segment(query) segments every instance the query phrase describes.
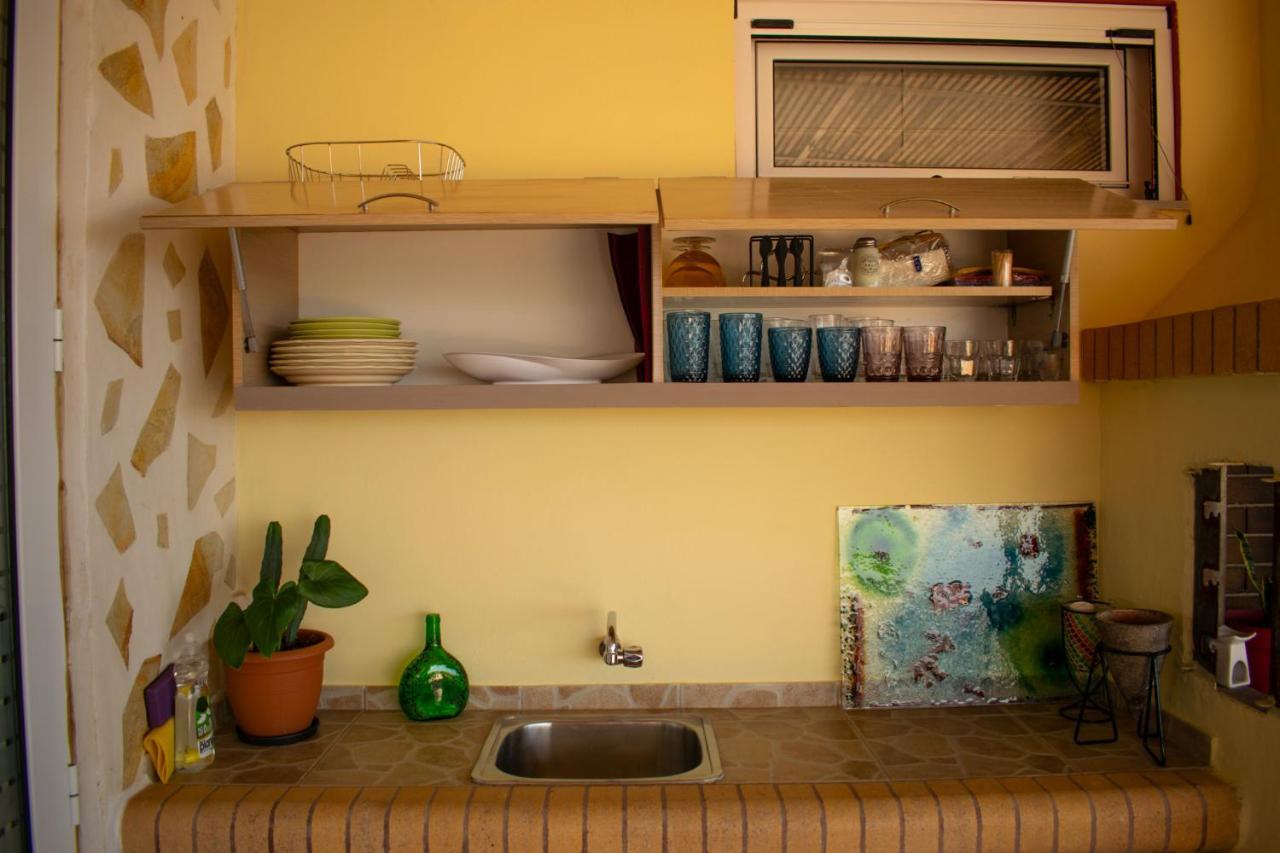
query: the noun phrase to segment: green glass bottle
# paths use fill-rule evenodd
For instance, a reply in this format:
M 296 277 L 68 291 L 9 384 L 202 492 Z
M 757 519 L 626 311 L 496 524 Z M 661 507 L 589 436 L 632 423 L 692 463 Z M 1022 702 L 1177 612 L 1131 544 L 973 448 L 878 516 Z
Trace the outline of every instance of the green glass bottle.
M 468 702 L 469 686 L 467 674 L 461 663 L 444 649 L 441 643 L 440 614 L 428 613 L 425 620 L 426 643 L 424 649 L 404 670 L 399 684 L 398 699 L 403 712 L 412 720 L 420 721 L 455 717 L 462 712 Z

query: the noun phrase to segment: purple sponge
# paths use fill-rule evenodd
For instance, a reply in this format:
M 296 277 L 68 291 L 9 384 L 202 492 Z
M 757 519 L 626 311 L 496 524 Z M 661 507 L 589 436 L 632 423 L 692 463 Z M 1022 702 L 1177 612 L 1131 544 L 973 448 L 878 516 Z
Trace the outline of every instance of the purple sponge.
M 149 728 L 153 729 L 161 725 L 174 716 L 175 710 L 176 688 L 174 666 L 170 663 L 144 690 L 144 700 Z

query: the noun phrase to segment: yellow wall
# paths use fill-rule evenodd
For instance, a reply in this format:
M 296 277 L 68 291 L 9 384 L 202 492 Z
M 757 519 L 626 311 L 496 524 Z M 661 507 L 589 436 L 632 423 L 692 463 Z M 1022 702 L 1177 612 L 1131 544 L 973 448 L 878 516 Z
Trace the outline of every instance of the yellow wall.
M 314 513 L 327 510 L 335 520 L 331 553 L 369 583 L 371 595 L 351 611 L 310 611 L 308 621 L 339 636 L 326 668 L 331 683 L 394 683 L 407 656 L 421 646 L 420 614 L 429 607 L 444 613 L 445 639 L 480 684 L 629 682 L 834 680 L 839 677 L 835 509 L 841 503 L 1087 500 L 1098 496 L 1096 403 L 1051 409 L 853 410 L 771 410 L 240 414 L 238 440 L 243 561 L 255 561 L 266 519 L 282 518 L 291 565 L 300 554 Z M 645 646 L 647 661 L 642 671 L 603 667 L 593 647 L 610 608 L 618 610 L 622 639 Z
M 1262 714 L 1216 692 L 1210 676 L 1195 667 L 1183 672 L 1177 664 L 1190 654 L 1186 642 L 1191 612 L 1193 558 L 1191 528 L 1194 509 L 1188 468 L 1224 459 L 1280 466 L 1280 377 L 1246 377 L 1106 384 L 1101 391 L 1102 455 L 1102 497 L 1099 514 L 1104 596 L 1115 603 L 1158 608 L 1176 615 L 1176 651 L 1164 671 L 1165 699 L 1169 709 L 1217 736 L 1214 763 L 1229 780 L 1256 796 L 1248 796 L 1241 850 L 1274 849 L 1274 839 L 1280 836 L 1280 813 L 1274 808 L 1276 769 L 1280 764 L 1280 713 Z
M 428 607 L 445 612 L 447 639 L 481 683 L 585 682 L 611 680 L 797 680 L 838 678 L 833 507 L 842 503 L 1091 499 L 1099 496 L 1098 398 L 1088 388 L 1080 406 L 1042 409 L 821 411 L 498 412 L 239 415 L 238 447 L 242 573 L 256 565 L 261 528 L 279 516 L 298 547 L 311 514 L 324 510 L 335 517 L 335 553 L 371 583 L 373 594 L 355 610 L 308 617 L 340 634 L 328 675 L 334 683 L 389 683 L 420 637 L 415 615 Z M 336 0 L 240 0 L 237 168 L 241 179 L 281 178 L 285 144 L 308 139 L 427 135 L 453 142 L 464 152 L 472 177 L 729 174 L 732 169 L 732 63 L 729 0 L 632 4 L 385 1 L 354 16 Z M 1257 0 L 1183 1 L 1186 183 L 1196 204 L 1196 226 L 1163 235 L 1088 235 L 1082 241 L 1086 325 L 1143 317 L 1214 244 L 1250 199 L 1258 162 Z M 592 657 L 591 641 L 608 607 L 620 610 L 624 640 L 643 643 L 650 658 L 640 673 L 607 670 Z

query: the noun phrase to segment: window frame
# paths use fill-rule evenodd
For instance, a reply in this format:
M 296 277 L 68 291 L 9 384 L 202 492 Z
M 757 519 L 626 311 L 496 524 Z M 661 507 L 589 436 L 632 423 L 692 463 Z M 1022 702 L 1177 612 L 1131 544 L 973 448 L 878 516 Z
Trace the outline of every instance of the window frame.
M 769 40 L 756 45 L 756 116 L 763 117 L 774 113 L 774 64 L 778 62 L 845 62 L 899 64 L 974 64 L 1008 66 L 1050 65 L 1080 68 L 1103 68 L 1106 72 L 1106 129 L 1110 161 L 1108 170 L 1064 170 L 981 168 L 901 167 L 785 167 L 774 165 L 774 121 L 757 121 L 756 174 L 762 177 L 929 177 L 940 173 L 948 177 L 1010 177 L 1081 178 L 1104 186 L 1125 187 L 1130 186 L 1125 74 L 1121 59 L 1114 50 L 1093 48 L 1034 48 L 1034 61 L 1027 48 L 1018 46 L 981 46 L 962 44 L 891 44 L 842 41 L 807 41 Z
M 1008 0 L 736 0 L 734 21 L 735 167 L 737 176 L 757 177 L 757 45 L 773 41 L 847 41 L 863 43 L 963 43 L 978 45 L 1056 48 L 1141 47 L 1151 48 L 1154 82 L 1154 127 L 1164 153 L 1155 155 L 1156 197 L 1161 200 L 1180 199 L 1175 8 L 1165 0 L 1128 0 L 1115 3 Z M 953 170 L 931 170 L 931 174 L 953 174 Z M 1150 32 L 1152 36 L 1134 35 L 1134 31 Z

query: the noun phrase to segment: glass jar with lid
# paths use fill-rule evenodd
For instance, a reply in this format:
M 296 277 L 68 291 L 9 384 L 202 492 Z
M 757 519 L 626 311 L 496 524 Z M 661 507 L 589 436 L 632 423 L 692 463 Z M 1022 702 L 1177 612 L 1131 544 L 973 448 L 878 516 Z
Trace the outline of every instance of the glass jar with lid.
M 881 284 L 881 269 L 879 248 L 876 239 L 872 237 L 863 237 L 856 240 L 852 253 L 851 262 L 851 274 L 853 286 L 866 287 L 875 287 Z
M 681 252 L 664 269 L 664 287 L 722 287 L 726 284 L 722 268 L 716 259 L 706 251 L 706 247 L 715 241 L 713 237 L 701 236 L 678 237 L 671 242 Z

